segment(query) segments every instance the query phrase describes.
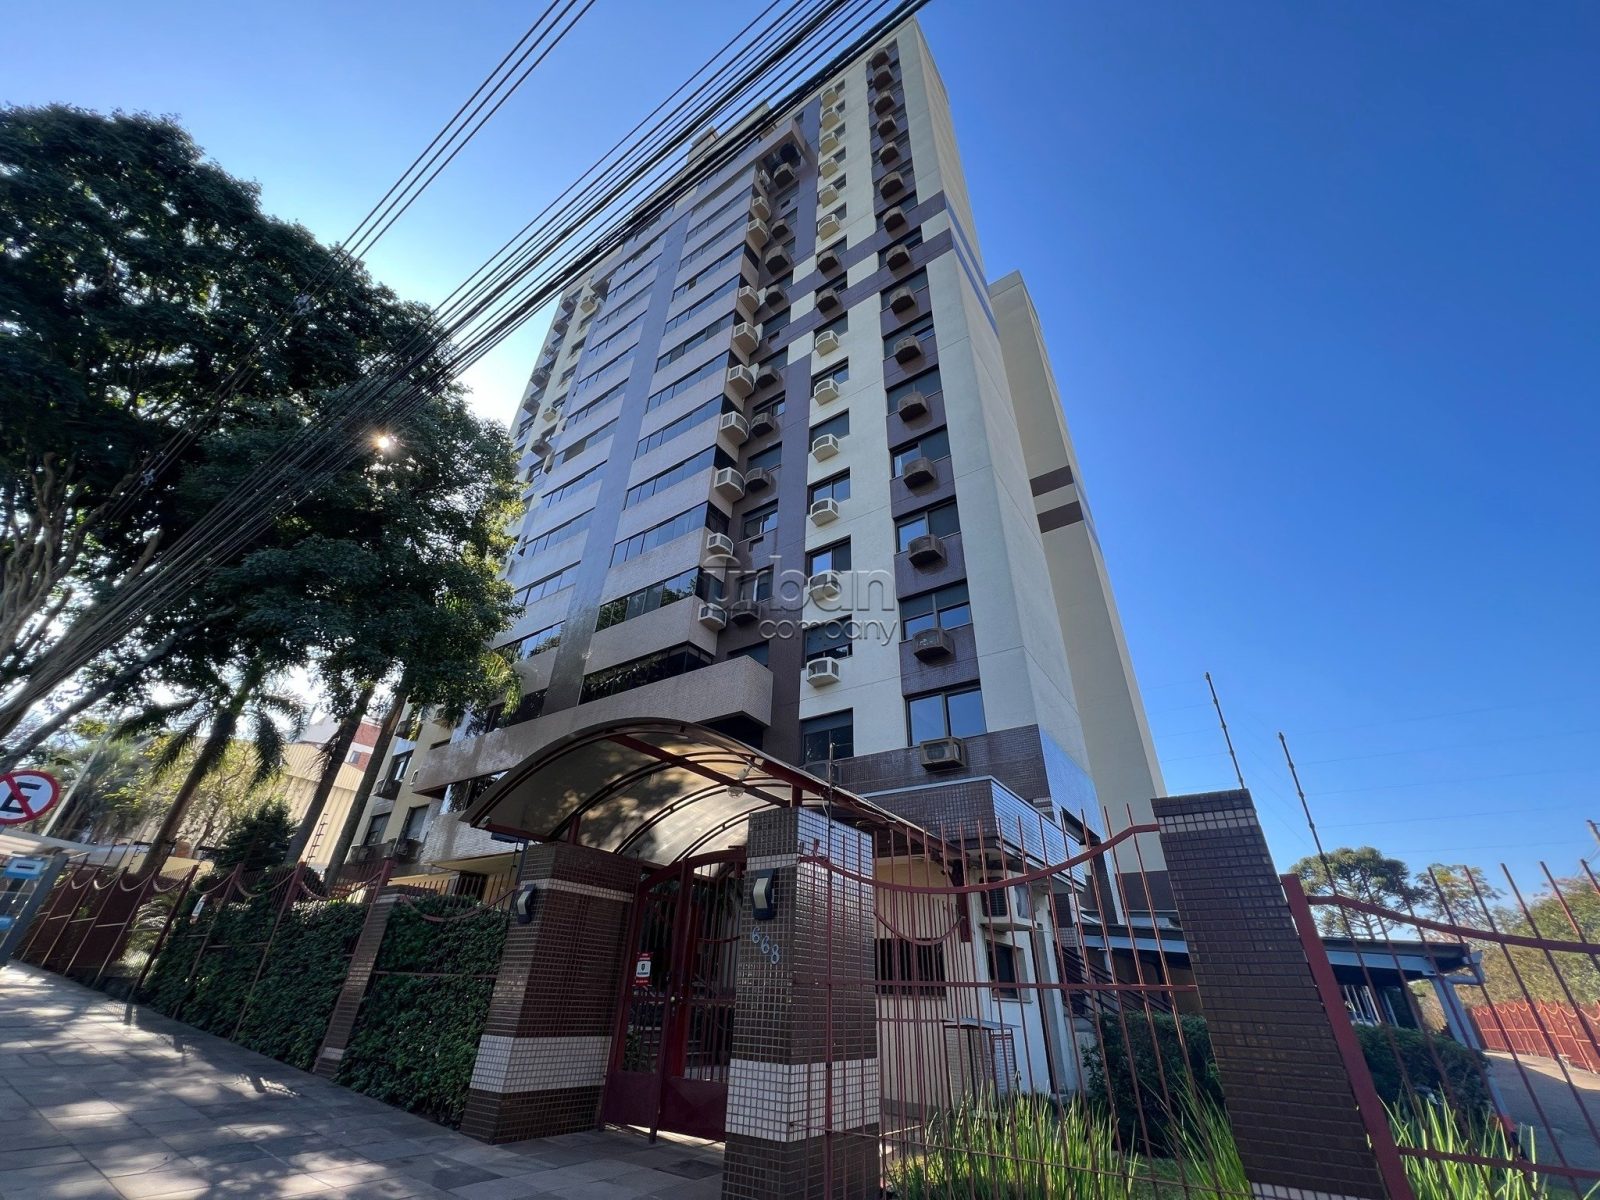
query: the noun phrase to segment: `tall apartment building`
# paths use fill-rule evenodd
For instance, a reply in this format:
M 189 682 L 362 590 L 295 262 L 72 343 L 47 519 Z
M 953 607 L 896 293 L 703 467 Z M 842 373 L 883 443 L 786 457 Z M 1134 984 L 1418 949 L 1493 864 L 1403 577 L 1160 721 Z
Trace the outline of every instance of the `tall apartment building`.
M 671 720 L 707 727 L 882 805 L 934 832 L 976 780 L 1049 815 L 1076 838 L 1092 838 L 1104 811 L 1114 827 L 1148 815 L 1163 786 L 1036 312 L 1020 274 L 989 283 L 943 86 L 915 24 L 839 74 L 564 293 L 514 426 L 530 503 L 508 573 L 523 609 L 504 641 L 525 683 L 521 705 L 477 716 L 445 745 L 409 750 L 406 789 L 444 799 L 422 858 L 474 876 L 507 872 L 514 843 L 460 819 L 494 781 L 567 736 L 598 725 Z M 398 834 L 390 823 L 366 822 L 373 845 Z M 708 135 L 685 169 L 705 160 L 722 140 Z M 1159 848 L 1149 844 L 1144 866 L 1159 869 Z

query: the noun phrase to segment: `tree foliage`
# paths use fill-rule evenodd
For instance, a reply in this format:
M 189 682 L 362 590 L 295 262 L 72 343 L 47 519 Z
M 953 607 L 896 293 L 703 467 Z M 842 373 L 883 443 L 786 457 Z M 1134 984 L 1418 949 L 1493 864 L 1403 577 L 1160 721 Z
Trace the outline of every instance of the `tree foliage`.
M 285 864 L 294 828 L 287 804 L 280 799 L 273 799 L 245 814 L 233 825 L 219 847 L 213 861 L 216 870 L 224 872 L 238 866 L 251 871 Z
M 1373 846 L 1355 848 L 1341 847 L 1320 855 L 1307 856 L 1293 864 L 1290 871 L 1299 876 L 1310 892 L 1335 895 L 1404 912 L 1408 911 L 1423 900 L 1423 890 L 1412 881 L 1409 866 L 1402 860 L 1385 856 Z M 1317 917 L 1319 928 L 1324 935 L 1378 938 L 1389 932 L 1393 925 L 1379 917 L 1331 906 L 1319 908 Z
M 172 121 L 53 107 L 0 109 L 0 619 L 0 733 L 13 757 L 82 709 L 104 699 L 133 700 L 161 685 L 185 695 L 210 691 L 248 665 L 312 665 L 336 712 L 363 686 L 410 665 L 418 697 L 457 708 L 501 697 L 513 686 L 508 666 L 483 649 L 510 617 L 510 591 L 497 572 L 516 500 L 512 460 L 503 430 L 473 417 L 456 389 L 438 390 L 393 438 L 390 454 L 372 448 L 184 597 L 121 635 L 42 720 L 25 689 L 66 629 L 101 612 L 108 597 L 162 563 L 163 550 L 204 517 L 247 471 L 306 429 L 320 428 L 328 405 L 377 371 L 388 352 L 432 335 L 430 314 L 397 298 L 303 229 L 263 214 L 255 189 L 207 162 L 187 134 Z M 204 420 L 204 431 L 163 471 L 148 472 L 152 454 Z

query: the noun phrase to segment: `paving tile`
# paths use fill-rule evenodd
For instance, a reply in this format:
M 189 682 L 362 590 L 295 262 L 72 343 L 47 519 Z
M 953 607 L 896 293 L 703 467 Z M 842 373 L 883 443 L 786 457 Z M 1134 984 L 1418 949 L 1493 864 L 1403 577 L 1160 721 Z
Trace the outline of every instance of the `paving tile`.
M 68 1144 L 26 1148 L 19 1148 L 6 1133 L 0 1132 L 0 1137 L 4 1138 L 5 1149 L 0 1150 L 0 1170 L 17 1170 L 38 1166 L 59 1165 L 86 1162 L 79 1149 Z

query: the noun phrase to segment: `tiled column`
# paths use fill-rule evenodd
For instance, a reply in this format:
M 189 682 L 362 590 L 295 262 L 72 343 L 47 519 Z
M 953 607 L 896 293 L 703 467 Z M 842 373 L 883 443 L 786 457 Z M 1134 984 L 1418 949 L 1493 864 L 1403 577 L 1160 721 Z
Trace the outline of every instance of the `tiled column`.
M 1248 791 L 1235 791 L 1156 799 L 1154 805 L 1171 886 L 1208 1026 L 1228 1111 L 1252 1194 L 1267 1200 L 1384 1200 L 1386 1192 L 1330 1022 L 1317 990 Z M 1342 1011 L 1331 1019 L 1349 1020 Z
M 613 1039 L 629 915 L 640 874 L 640 862 L 569 843 L 530 845 L 518 879 L 536 886 L 532 922 L 509 928 L 464 1111 L 461 1132 L 487 1142 L 506 1142 L 595 1129 Z
M 353 952 L 346 978 L 341 988 L 313 1068 L 314 1074 L 335 1079 L 354 1030 L 360 1006 L 368 988 L 388 923 L 401 894 L 401 889 L 385 886 L 370 904 Z
M 871 885 L 837 874 L 818 862 L 798 862 L 799 857 L 821 857 L 870 881 L 873 865 L 872 837 L 806 809 L 771 809 L 751 816 L 727 1114 L 723 1197 L 727 1200 L 846 1200 L 878 1196 L 879 1079 L 874 978 L 874 899 Z M 762 872 L 775 871 L 776 917 L 767 921 L 754 920 L 751 892 Z

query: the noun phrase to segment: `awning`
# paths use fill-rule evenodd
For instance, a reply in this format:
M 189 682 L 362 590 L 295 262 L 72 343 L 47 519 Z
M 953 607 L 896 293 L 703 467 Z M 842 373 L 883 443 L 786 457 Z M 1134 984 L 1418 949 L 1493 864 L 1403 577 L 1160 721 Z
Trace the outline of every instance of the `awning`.
M 897 826 L 922 838 L 921 830 L 877 806 L 726 735 L 696 724 L 661 721 L 626 721 L 590 727 L 551 744 L 509 770 L 468 807 L 464 819 L 478 828 L 535 841 L 567 841 L 660 864 L 744 844 L 748 815 L 771 805 L 825 808 L 843 823 L 869 827 Z

